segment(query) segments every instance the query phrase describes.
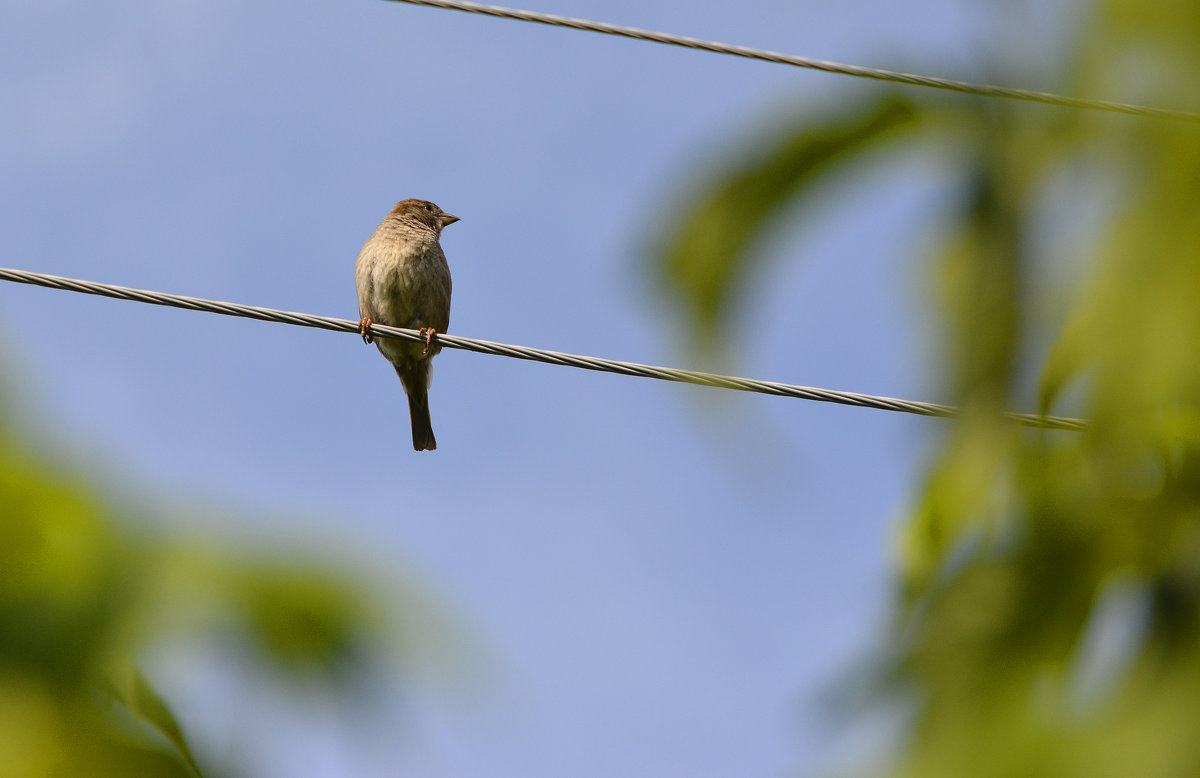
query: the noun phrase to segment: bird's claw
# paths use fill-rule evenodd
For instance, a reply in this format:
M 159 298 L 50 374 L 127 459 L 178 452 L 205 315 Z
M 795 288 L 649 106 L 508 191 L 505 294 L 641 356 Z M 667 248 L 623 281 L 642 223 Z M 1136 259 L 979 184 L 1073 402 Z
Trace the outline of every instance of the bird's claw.
M 370 332 L 369 329 L 373 323 L 369 317 L 363 317 L 359 323 L 359 332 L 362 339 L 365 344 L 371 344 L 373 341 L 373 337 Z
M 436 329 L 431 327 L 424 327 L 419 330 L 419 334 L 425 339 L 425 346 L 422 353 L 422 356 L 427 356 L 430 348 L 437 334 Z

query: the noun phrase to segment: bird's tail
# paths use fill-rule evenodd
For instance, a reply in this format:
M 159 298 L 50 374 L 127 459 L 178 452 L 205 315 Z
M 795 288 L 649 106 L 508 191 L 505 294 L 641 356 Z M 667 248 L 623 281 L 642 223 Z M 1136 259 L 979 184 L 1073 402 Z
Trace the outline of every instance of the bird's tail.
M 423 387 L 415 387 L 407 393 L 411 420 L 413 445 L 415 451 L 430 450 L 435 450 L 437 445 L 431 424 L 427 390 Z
M 411 420 L 413 446 L 416 451 L 434 450 L 437 446 L 431 423 L 428 402 L 428 389 L 430 381 L 430 366 L 428 361 L 415 360 L 405 363 L 393 364 L 407 395 Z

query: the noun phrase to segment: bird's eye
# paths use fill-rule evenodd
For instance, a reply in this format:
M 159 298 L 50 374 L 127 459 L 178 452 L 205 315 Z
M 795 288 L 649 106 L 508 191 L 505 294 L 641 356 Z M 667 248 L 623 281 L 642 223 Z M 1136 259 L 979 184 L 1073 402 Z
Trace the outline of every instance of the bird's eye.
M 425 210 L 431 212 L 433 209 L 431 205 L 427 203 L 427 204 L 424 205 Z

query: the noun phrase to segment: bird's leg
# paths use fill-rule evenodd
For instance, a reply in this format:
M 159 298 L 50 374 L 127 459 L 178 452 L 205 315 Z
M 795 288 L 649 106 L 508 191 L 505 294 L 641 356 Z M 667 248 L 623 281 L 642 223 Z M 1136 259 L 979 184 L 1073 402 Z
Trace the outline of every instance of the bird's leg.
M 369 344 L 373 342 L 373 337 L 369 331 L 370 326 L 373 324 L 372 320 L 368 317 L 363 317 L 359 323 L 359 331 L 364 343 Z
M 437 334 L 436 329 L 431 327 L 423 327 L 419 330 L 419 334 L 425 339 L 425 348 L 423 349 L 422 356 L 427 356 L 430 348 Z

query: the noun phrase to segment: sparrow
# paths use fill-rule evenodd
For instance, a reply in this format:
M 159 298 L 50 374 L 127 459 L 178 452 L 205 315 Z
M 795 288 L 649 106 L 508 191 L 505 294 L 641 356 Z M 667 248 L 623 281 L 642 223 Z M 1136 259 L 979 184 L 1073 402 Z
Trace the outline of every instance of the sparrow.
M 435 335 L 446 332 L 449 321 L 452 285 L 449 267 L 439 241 L 442 229 L 460 220 L 429 201 L 407 198 L 394 206 L 363 246 L 357 258 L 355 275 L 360 316 L 360 333 L 365 343 L 375 342 L 369 331 L 371 323 L 420 330 L 424 343 L 382 337 L 376 344 L 380 352 L 392 363 L 407 395 L 411 419 L 413 448 L 418 451 L 437 449 L 436 439 L 432 430 L 428 402 L 428 390 L 431 378 L 431 361 L 441 350 Z

